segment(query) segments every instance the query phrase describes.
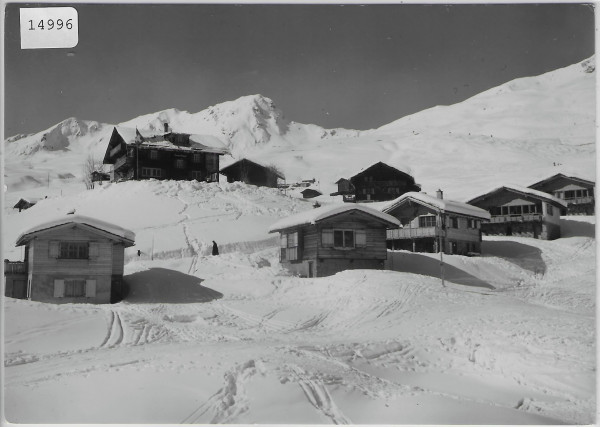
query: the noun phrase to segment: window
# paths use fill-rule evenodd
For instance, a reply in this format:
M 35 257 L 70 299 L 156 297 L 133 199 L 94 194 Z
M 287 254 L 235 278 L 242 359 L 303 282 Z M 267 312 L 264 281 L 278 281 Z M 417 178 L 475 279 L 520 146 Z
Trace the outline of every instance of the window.
M 333 247 L 337 249 L 351 249 L 357 247 L 364 247 L 367 245 L 366 236 L 366 230 L 336 229 L 323 229 L 321 235 L 321 243 L 323 247 Z
M 201 154 L 202 153 L 193 153 L 192 159 L 193 163 L 200 163 L 202 159 Z
M 160 168 L 156 168 L 142 167 L 141 172 L 142 177 L 160 178 L 162 175 L 162 171 Z
M 419 227 L 435 227 L 436 225 L 436 217 L 432 215 L 429 215 L 425 216 L 420 216 L 419 219 Z
M 571 191 L 565 191 L 565 199 L 570 199 L 575 198 L 575 191 L 573 190 L 569 190 Z
M 280 237 L 281 261 L 295 261 L 299 259 L 299 234 L 297 231 L 292 233 L 282 233 Z
M 519 205 L 515 205 L 513 206 L 509 206 L 509 211 L 510 215 L 521 215 L 521 206 Z
M 179 158 L 175 160 L 175 167 L 179 169 L 183 169 L 185 166 L 185 159 L 184 159 Z
M 200 171 L 192 171 L 191 174 L 192 179 L 194 179 L 198 181 L 201 181 L 202 179 L 202 172 Z
M 548 215 L 553 215 L 553 207 L 552 205 L 547 203 L 547 211 Z
M 450 227 L 453 228 L 459 228 L 458 222 L 458 218 L 456 217 L 450 217 Z
M 354 230 L 334 230 L 334 247 L 339 248 L 354 248 Z
M 150 159 L 154 160 L 158 159 L 158 151 L 156 150 L 151 150 L 150 153 Z
M 85 296 L 85 287 L 86 281 L 82 279 L 68 279 L 64 281 L 64 297 L 80 297 Z
M 90 279 L 70 278 L 72 279 L 55 279 L 54 282 L 53 296 L 58 298 L 67 297 L 96 297 L 96 280 Z
M 88 242 L 60 242 L 59 247 L 59 258 L 64 259 L 89 259 L 89 247 Z
M 213 153 L 207 153 L 205 157 L 206 157 L 206 166 L 207 172 L 212 173 L 217 171 L 218 169 L 218 155 Z

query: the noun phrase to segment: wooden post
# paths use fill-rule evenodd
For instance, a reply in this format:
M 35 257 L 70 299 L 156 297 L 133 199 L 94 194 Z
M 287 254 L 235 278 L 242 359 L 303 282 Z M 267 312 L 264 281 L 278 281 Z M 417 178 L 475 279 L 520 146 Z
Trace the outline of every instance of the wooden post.
M 443 288 L 444 286 L 445 288 L 444 269 L 443 254 L 444 250 L 443 239 L 443 211 L 439 211 L 438 214 L 439 239 L 438 249 L 440 254 L 440 276 Z

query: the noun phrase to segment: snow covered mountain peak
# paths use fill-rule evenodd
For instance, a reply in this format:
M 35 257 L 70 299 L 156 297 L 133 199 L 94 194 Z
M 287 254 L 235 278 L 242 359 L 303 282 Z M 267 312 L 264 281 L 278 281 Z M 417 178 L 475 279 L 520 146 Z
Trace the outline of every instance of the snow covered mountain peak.
M 94 121 L 82 120 L 75 117 L 70 117 L 51 127 L 39 133 L 26 135 L 19 135 L 6 140 L 6 145 L 7 153 L 15 155 L 32 155 L 39 151 L 66 151 L 71 149 L 72 142 L 80 140 L 95 134 L 106 125 Z

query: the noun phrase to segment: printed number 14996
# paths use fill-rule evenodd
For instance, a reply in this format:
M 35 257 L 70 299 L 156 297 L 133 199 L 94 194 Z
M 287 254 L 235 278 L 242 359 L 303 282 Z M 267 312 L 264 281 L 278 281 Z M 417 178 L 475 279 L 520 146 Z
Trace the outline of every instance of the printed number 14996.
M 36 26 L 34 20 L 29 20 L 30 27 L 29 28 L 30 31 L 36 30 L 36 27 L 41 30 L 54 30 L 52 29 L 60 30 L 64 28 L 71 30 L 73 26 L 72 19 L 67 19 L 65 22 L 61 19 L 56 19 L 56 21 L 52 19 L 47 19 L 46 21 L 40 20 Z

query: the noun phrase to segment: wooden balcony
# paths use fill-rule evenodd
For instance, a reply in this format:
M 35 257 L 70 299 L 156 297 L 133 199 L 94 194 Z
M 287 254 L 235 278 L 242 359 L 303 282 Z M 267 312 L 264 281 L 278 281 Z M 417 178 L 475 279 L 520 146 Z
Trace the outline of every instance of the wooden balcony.
M 496 223 L 519 222 L 538 222 L 542 220 L 542 214 L 535 213 L 537 214 L 508 215 L 499 215 L 491 217 L 491 223 Z
M 590 196 L 589 196 L 584 197 L 568 198 L 562 199 L 568 204 L 581 204 L 594 203 L 594 197 Z
M 434 227 L 407 228 L 393 229 L 387 230 L 387 240 L 406 239 L 410 239 L 431 237 L 435 237 L 439 236 L 438 228 L 434 226 Z
M 27 265 L 25 262 L 21 261 L 14 261 L 4 260 L 4 273 L 5 275 L 12 274 L 23 274 L 23 275 L 27 274 Z
M 111 157 L 111 158 L 121 151 L 121 144 L 119 144 L 113 148 L 110 152 L 109 157 Z
M 118 169 L 125 164 L 126 164 L 127 160 L 127 158 L 124 154 L 123 156 L 117 159 L 114 165 L 113 171 Z

